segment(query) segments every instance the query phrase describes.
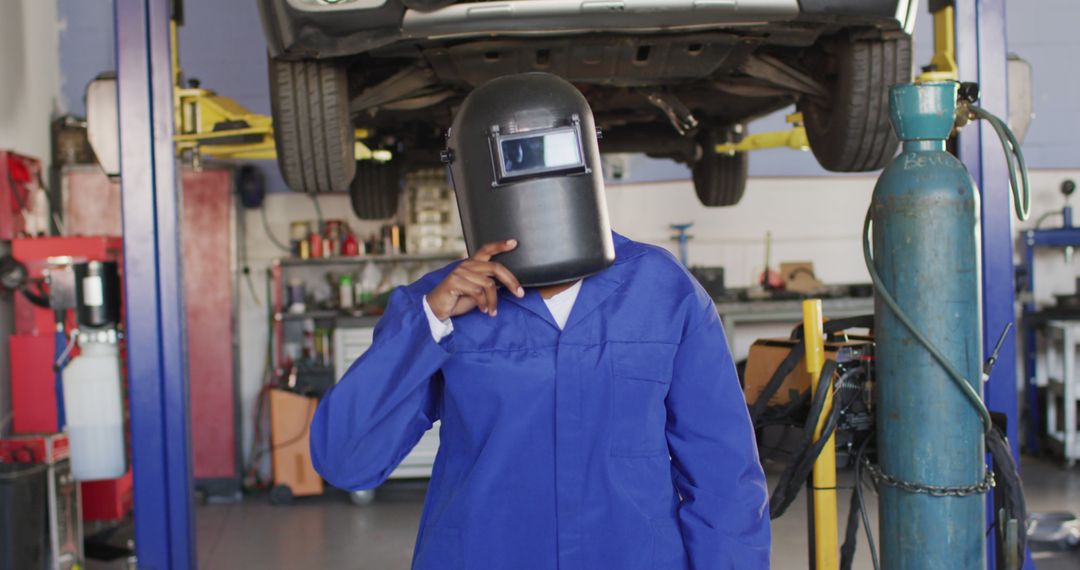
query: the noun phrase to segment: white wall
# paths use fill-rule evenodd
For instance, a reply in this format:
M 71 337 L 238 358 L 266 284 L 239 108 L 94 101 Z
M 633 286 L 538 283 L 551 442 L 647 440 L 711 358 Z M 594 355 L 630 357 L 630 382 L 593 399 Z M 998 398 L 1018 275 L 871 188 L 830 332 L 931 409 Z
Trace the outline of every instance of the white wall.
M 773 239 L 772 263 L 774 267 L 781 261 L 811 260 L 818 275 L 826 283 L 868 282 L 868 276 L 863 265 L 860 232 L 877 176 L 846 176 L 810 178 L 751 178 L 743 201 L 734 208 L 706 208 L 697 203 L 690 181 L 614 186 L 608 186 L 608 198 L 613 228 L 633 239 L 663 245 L 677 253 L 677 245 L 667 224 L 692 222 L 689 256 L 692 265 L 720 265 L 725 267 L 727 283 L 732 287 L 745 287 L 754 282 L 764 267 L 764 233 L 771 230 Z M 1027 222 L 1014 221 L 1016 261 L 1021 261 L 1023 243 L 1019 232 L 1034 227 L 1039 217 L 1046 212 L 1059 211 L 1065 202 L 1059 191 L 1062 180 L 1071 179 L 1080 183 L 1080 170 L 1037 170 L 1030 172 L 1032 203 L 1031 214 Z M 1062 250 L 1046 249 L 1037 251 L 1036 274 L 1036 299 L 1041 303 L 1053 302 L 1053 294 L 1073 292 L 1080 273 L 1080 251 L 1066 264 Z M 1074 223 L 1080 227 L 1080 196 L 1079 192 L 1072 201 L 1075 208 Z M 1060 215 L 1044 220 L 1043 227 L 1061 226 Z
M 0 5 L 0 94 L 0 148 L 15 150 L 47 161 L 50 149 L 50 135 L 49 122 L 59 99 L 59 78 L 57 24 L 57 9 L 55 0 L 4 0 Z
M 859 237 L 876 177 L 866 176 L 808 178 L 752 178 L 739 205 L 729 208 L 704 208 L 698 201 L 690 181 L 609 186 L 607 190 L 612 227 L 632 239 L 666 246 L 674 253 L 678 248 L 668 224 L 692 222 L 689 260 L 691 265 L 724 266 L 727 286 L 744 287 L 753 283 L 764 268 L 766 231 L 772 234 L 772 265 L 775 270 L 780 261 L 813 261 L 817 275 L 827 283 L 867 282 L 868 277 L 863 267 Z
M 672 252 L 678 251 L 667 224 L 694 221 L 689 251 L 690 264 L 724 266 L 727 283 L 731 288 L 751 285 L 764 268 L 764 231 L 773 232 L 773 268 L 781 261 L 812 260 L 819 278 L 830 284 L 870 281 L 863 263 L 860 232 L 877 176 L 846 176 L 811 178 L 751 178 L 744 200 L 734 208 L 709 209 L 698 205 L 690 181 L 608 187 L 612 225 L 630 238 L 667 246 Z M 1076 281 L 1080 276 L 1080 250 L 1067 263 L 1062 249 L 1036 250 L 1035 297 L 1039 305 L 1052 304 L 1056 293 L 1070 293 L 1076 290 Z M 1080 170 L 1039 170 L 1030 172 L 1032 191 L 1032 212 L 1027 222 L 1013 221 L 1017 238 L 1014 247 L 1017 263 L 1023 258 L 1022 231 L 1035 227 L 1038 218 L 1065 205 L 1059 190 L 1062 181 L 1070 178 L 1080 183 Z M 744 324 L 732 333 L 736 359 L 744 358 L 753 339 L 767 336 L 787 336 L 791 326 Z M 1080 226 L 1080 194 L 1073 199 L 1075 224 Z M 1060 227 L 1060 215 L 1046 219 L 1042 227 Z M 1017 384 L 1023 384 L 1022 359 L 1018 359 Z

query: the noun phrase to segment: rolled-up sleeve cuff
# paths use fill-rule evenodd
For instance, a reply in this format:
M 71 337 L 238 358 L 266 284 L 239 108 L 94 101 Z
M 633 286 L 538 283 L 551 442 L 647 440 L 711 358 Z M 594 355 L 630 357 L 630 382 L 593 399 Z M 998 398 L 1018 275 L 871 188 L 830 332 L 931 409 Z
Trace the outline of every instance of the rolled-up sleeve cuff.
M 453 324 L 451 319 L 440 320 L 434 313 L 429 304 L 425 294 L 422 301 L 423 309 L 427 318 L 432 337 L 437 344 L 453 332 Z

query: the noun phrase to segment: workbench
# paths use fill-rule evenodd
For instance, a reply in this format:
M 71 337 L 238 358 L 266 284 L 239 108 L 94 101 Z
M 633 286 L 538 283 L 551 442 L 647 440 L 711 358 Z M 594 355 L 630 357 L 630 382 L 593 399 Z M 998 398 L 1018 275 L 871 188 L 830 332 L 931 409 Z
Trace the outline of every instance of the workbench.
M 790 323 L 793 327 L 802 320 L 802 299 L 767 300 L 740 301 L 722 300 L 717 302 L 716 307 L 724 327 L 730 350 L 735 353 L 734 341 L 737 325 L 741 323 Z M 822 299 L 822 310 L 826 319 L 844 318 L 874 313 L 874 297 L 837 297 Z

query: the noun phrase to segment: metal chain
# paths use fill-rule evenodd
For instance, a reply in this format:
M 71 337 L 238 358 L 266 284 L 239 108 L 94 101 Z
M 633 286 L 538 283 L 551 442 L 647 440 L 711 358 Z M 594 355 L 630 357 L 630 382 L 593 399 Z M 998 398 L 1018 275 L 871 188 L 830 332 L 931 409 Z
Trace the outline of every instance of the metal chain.
M 923 494 L 940 497 L 949 496 L 959 497 L 984 494 L 995 488 L 996 483 L 992 470 L 986 469 L 983 481 L 976 484 L 965 486 L 942 486 L 930 485 L 902 480 L 885 473 L 877 466 L 870 463 L 865 457 L 863 461 L 865 468 L 870 474 L 876 484 L 884 484 L 910 493 Z

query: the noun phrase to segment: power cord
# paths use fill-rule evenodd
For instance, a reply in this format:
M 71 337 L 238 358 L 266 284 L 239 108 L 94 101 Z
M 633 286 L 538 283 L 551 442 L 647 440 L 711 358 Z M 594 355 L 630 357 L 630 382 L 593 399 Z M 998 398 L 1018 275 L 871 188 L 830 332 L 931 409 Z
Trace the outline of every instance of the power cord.
M 982 421 L 984 433 L 988 433 L 992 427 L 992 421 L 990 415 L 977 391 L 971 385 L 975 383 L 969 383 L 960 372 L 956 370 L 948 360 L 918 329 L 899 305 L 885 286 L 875 267 L 871 247 L 872 210 L 868 209 L 864 222 L 863 233 L 863 248 L 864 260 L 876 294 L 884 302 L 917 342 L 933 357 L 970 402 Z
M 1020 143 L 1004 121 L 982 108 L 971 104 L 968 108 L 975 117 L 987 121 L 995 131 L 1003 147 L 1009 172 L 1010 186 L 1012 193 L 1015 210 L 1020 221 L 1026 221 L 1030 214 L 1031 198 L 1028 174 Z
M 243 278 L 252 297 L 256 305 L 261 307 L 262 304 L 254 284 L 249 261 L 247 230 L 246 211 L 242 206 L 242 200 L 236 200 L 240 206 L 237 218 L 240 245 L 239 248 L 239 261 Z
M 316 230 L 320 232 L 323 230 L 323 226 L 324 220 L 322 211 L 319 202 L 315 193 L 309 193 L 308 195 L 312 202 L 315 210 L 317 226 Z
M 1057 210 L 1044 213 L 1038 218 L 1035 225 L 1035 229 L 1040 229 L 1043 223 L 1048 219 L 1054 216 L 1062 216 L 1062 210 Z
M 259 468 L 259 462 L 265 455 L 263 442 L 264 414 L 267 392 L 274 386 L 273 352 L 274 324 L 274 310 L 272 304 L 268 302 L 266 316 L 267 332 L 263 376 L 263 383 L 256 398 L 253 422 L 253 435 L 245 472 L 255 488 L 263 488 L 265 484 L 260 475 Z M 266 270 L 265 293 L 267 299 L 271 299 L 272 274 L 270 270 Z
M 291 248 L 279 241 L 270 228 L 269 223 L 267 218 L 265 202 L 264 202 L 260 209 L 261 218 L 264 230 L 267 236 L 276 247 L 286 253 L 291 253 Z
M 871 556 L 874 570 L 878 570 L 880 566 L 875 542 L 871 525 L 867 511 L 862 489 L 863 485 L 862 468 L 863 463 L 867 446 L 872 437 L 866 438 L 861 445 L 857 454 L 854 469 L 854 491 L 856 499 L 859 504 L 859 508 L 867 541 L 867 546 Z
M 838 405 L 831 406 L 827 416 L 825 410 L 827 395 L 832 387 L 834 374 L 836 370 L 836 360 L 826 360 L 820 374 L 820 382 L 818 388 L 812 397 L 810 410 L 805 423 L 799 452 L 791 463 L 785 468 L 770 497 L 769 506 L 771 519 L 780 518 L 798 495 L 802 487 L 812 471 L 816 460 L 833 434 L 839 422 Z M 815 429 L 823 417 L 825 421 L 818 441 L 812 441 Z

